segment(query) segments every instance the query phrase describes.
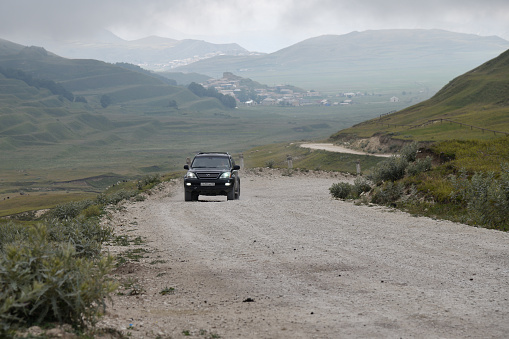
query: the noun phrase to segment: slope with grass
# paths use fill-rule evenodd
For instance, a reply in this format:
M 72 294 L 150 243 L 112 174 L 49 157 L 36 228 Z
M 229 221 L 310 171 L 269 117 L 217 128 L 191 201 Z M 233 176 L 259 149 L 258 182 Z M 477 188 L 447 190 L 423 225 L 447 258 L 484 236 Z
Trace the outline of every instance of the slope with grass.
M 411 160 L 396 156 L 383 161 L 374 167 L 369 178 L 373 183 L 369 194 L 361 197 L 352 195 L 353 188 L 346 184 L 332 187 L 330 193 L 341 199 L 350 198 L 401 208 L 416 214 L 452 220 L 473 225 L 507 231 L 509 227 L 509 50 L 448 83 L 445 87 L 429 100 L 395 113 L 381 116 L 338 132 L 331 136 L 329 140 L 358 146 L 365 149 L 371 143 L 378 143 L 380 149 L 406 144 L 402 149 L 415 145 Z M 420 153 L 416 160 L 417 142 L 420 142 Z
M 186 110 L 195 110 L 219 112 L 227 109 L 217 100 L 205 100 L 198 97 L 184 87 L 169 85 L 167 79 L 145 72 L 140 72 L 94 60 L 74 60 L 62 58 L 39 47 L 25 47 L 0 39 L 0 148 L 4 150 L 19 150 L 19 147 L 53 145 L 58 148 L 67 143 L 92 146 L 117 142 L 133 141 L 161 125 L 158 116 L 180 115 L 185 114 Z
M 350 137 L 369 138 L 378 135 L 389 136 L 393 139 L 427 141 L 435 141 L 455 139 L 490 139 L 499 137 L 509 133 L 509 50 L 497 57 L 452 80 L 430 99 L 403 110 L 364 122 L 347 129 L 338 132 L 330 137 L 333 141 Z M 492 131 L 504 132 L 498 134 Z

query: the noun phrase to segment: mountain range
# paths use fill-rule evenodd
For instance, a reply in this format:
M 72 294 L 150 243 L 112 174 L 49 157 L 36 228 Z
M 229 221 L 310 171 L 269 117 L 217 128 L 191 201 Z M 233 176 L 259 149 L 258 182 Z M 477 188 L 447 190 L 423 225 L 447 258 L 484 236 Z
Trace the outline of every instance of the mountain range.
M 200 74 L 206 77 L 221 78 L 225 71 L 269 85 L 290 84 L 301 88 L 328 92 L 371 91 L 406 91 L 417 84 L 431 95 L 453 78 L 470 70 L 482 63 L 497 56 L 509 48 L 509 42 L 496 36 L 482 36 L 438 30 L 406 29 L 374 30 L 338 35 L 327 35 L 311 38 L 269 54 L 250 52 L 237 44 L 214 44 L 198 40 L 178 40 L 153 36 L 133 41 L 126 41 L 107 31 L 98 37 L 85 41 L 42 41 L 39 45 L 65 58 L 94 59 L 111 63 L 122 62 L 134 64 L 151 71 L 164 72 L 164 76 L 171 78 L 170 72 L 178 73 L 174 78 L 181 78 L 183 74 Z M 187 83 L 183 79 L 178 83 Z
M 124 40 L 108 31 L 104 30 L 100 34 L 91 39 L 75 41 L 69 40 L 64 41 L 50 40 L 39 41 L 37 44 L 63 57 L 74 59 L 95 59 L 111 63 L 124 62 L 138 65 L 150 70 L 164 71 L 199 60 L 219 55 L 247 55 L 251 53 L 236 43 L 224 44 L 215 44 L 200 40 L 187 39 L 181 40 L 152 36 L 130 41 Z
M 270 85 L 287 83 L 303 88 L 325 91 L 344 90 L 401 90 L 413 83 L 420 83 L 434 92 L 438 90 L 451 79 L 502 53 L 509 48 L 509 42 L 496 36 L 486 37 L 468 34 L 456 33 L 440 30 L 401 29 L 397 30 L 382 30 L 355 32 L 343 35 L 326 35 L 309 39 L 270 54 L 243 56 L 219 56 L 195 62 L 175 69 L 182 72 L 194 72 L 216 77 L 226 71 Z

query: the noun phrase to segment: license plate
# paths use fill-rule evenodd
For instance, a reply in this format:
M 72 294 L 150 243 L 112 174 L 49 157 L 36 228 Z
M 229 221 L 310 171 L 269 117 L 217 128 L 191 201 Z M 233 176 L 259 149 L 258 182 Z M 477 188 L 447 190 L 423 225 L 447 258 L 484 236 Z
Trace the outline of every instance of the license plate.
M 203 182 L 202 181 L 201 186 L 215 186 L 215 183 Z

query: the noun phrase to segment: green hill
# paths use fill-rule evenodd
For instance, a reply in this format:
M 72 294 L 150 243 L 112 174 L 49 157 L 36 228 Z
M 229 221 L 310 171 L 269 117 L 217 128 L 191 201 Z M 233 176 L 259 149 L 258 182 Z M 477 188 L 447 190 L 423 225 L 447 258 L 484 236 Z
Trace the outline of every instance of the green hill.
M 78 142 L 82 144 L 102 138 L 108 139 L 107 133 L 117 133 L 122 136 L 117 142 L 132 140 L 139 134 L 135 129 L 142 128 L 148 123 L 160 121 L 156 116 L 163 114 L 170 114 L 197 106 L 203 111 L 226 110 L 218 100 L 211 100 L 208 106 L 202 104 L 203 100 L 184 87 L 170 85 L 168 79 L 139 70 L 122 67 L 95 60 L 75 60 L 62 58 L 40 47 L 26 47 L 4 40 L 0 40 L 0 148 L 4 149 L 70 142 Z
M 40 47 L 26 47 L 0 39 L 0 148 L 2 155 L 0 170 L 3 174 L 30 169 L 51 173 L 51 180 L 57 179 L 55 169 L 65 169 L 67 177 L 75 178 L 84 175 L 111 172 L 137 174 L 146 161 L 151 165 L 153 160 L 141 160 L 137 157 L 124 156 L 123 151 L 132 156 L 133 150 L 154 149 L 162 150 L 170 146 L 169 138 L 175 135 L 173 121 L 181 121 L 188 116 L 213 115 L 218 112 L 229 112 L 218 100 L 210 98 L 205 101 L 194 94 L 185 87 L 170 85 L 168 79 L 150 73 L 93 60 L 73 60 L 60 57 Z M 0 181 L 9 179 L 0 176 Z
M 332 141 L 348 138 L 369 138 L 375 136 L 388 136 L 392 139 L 427 141 L 435 141 L 455 139 L 489 139 L 509 133 L 509 50 L 497 57 L 452 80 L 430 99 L 408 108 L 391 114 L 382 115 L 378 118 L 367 121 L 341 131 L 331 136 Z

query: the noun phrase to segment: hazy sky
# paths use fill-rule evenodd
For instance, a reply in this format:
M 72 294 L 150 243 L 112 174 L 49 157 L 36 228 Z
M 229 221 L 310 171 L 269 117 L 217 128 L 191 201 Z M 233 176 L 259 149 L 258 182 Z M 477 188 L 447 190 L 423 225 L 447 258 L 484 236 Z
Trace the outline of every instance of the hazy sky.
M 341 0 L 0 0 L 0 37 L 24 44 L 35 44 L 43 38 L 76 40 L 95 33 L 104 27 L 127 41 L 153 35 L 177 39 L 191 38 L 204 40 L 215 43 L 229 43 L 234 42 L 251 51 L 272 52 L 311 37 L 327 34 L 344 34 L 354 31 L 400 28 L 437 28 L 458 32 L 484 35 L 497 35 L 509 41 L 509 0 L 351 0 L 347 1 Z

